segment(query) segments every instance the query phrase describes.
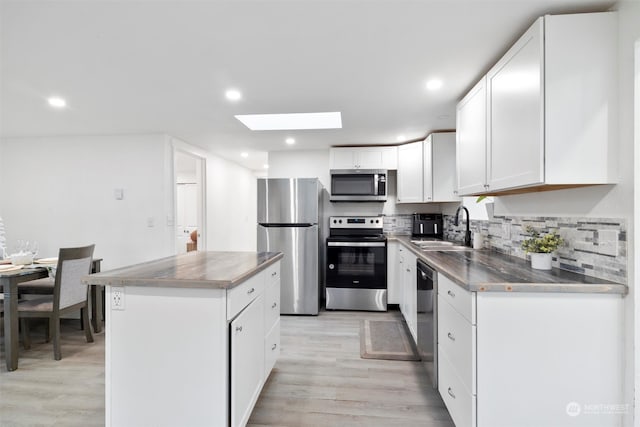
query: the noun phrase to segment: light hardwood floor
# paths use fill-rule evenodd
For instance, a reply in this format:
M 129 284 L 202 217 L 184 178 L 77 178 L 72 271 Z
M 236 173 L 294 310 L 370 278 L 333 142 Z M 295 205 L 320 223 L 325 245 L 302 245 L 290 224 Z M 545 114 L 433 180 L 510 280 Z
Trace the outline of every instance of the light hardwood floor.
M 453 427 L 453 423 L 437 391 L 433 389 L 422 365 L 418 362 L 360 359 L 360 320 L 365 319 L 382 320 L 400 317 L 397 311 L 381 313 L 329 311 L 320 313 L 319 317 L 281 316 L 281 355 L 254 409 L 248 425 L 315 426 L 392 426 Z
M 250 426 L 394 426 L 453 427 L 452 422 L 437 392 L 433 390 L 421 363 L 360 359 L 359 329 L 361 319 L 386 319 L 398 316 L 397 312 L 381 313 L 341 312 L 323 312 L 317 317 L 283 316 L 281 322 L 281 356 L 265 387 L 249 422 Z M 104 333 L 94 334 L 95 343 L 87 345 L 76 321 L 64 321 L 63 326 L 62 361 L 53 360 L 51 345 L 43 343 L 43 336 L 34 331 L 32 350 L 20 350 L 19 370 L 8 373 L 5 366 L 3 337 L 0 341 L 0 426 L 83 426 L 104 425 Z

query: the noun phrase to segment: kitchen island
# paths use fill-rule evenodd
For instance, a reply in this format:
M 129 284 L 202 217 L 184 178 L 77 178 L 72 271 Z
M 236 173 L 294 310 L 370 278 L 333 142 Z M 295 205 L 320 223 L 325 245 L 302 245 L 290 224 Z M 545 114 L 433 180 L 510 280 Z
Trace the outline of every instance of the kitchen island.
M 390 251 L 398 251 L 393 257 L 399 265 L 388 274 L 399 287 L 400 307 L 415 340 L 415 323 L 433 318 L 416 311 L 416 260 L 421 260 L 437 273 L 432 295 L 435 330 L 438 389 L 457 427 L 534 426 L 621 426 L 624 413 L 632 406 L 623 400 L 623 308 L 628 289 L 626 285 L 554 268 L 548 271 L 532 269 L 525 260 L 491 251 L 452 246 L 453 250 L 423 250 L 407 236 L 394 236 L 389 239 Z
M 172 426 L 180 425 L 241 426 L 246 424 L 261 390 L 279 354 L 280 268 L 281 253 L 229 252 L 191 252 L 84 277 L 83 283 L 106 286 L 106 341 L 105 368 L 106 426 L 137 425 Z

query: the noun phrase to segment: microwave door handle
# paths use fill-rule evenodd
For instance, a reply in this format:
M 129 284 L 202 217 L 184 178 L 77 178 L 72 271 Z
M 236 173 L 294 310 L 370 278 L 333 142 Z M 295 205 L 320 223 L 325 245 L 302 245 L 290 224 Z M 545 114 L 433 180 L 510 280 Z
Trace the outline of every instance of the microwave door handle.
M 374 190 L 373 194 L 376 195 L 378 195 L 379 182 L 378 181 L 379 177 L 378 174 L 374 174 L 373 178 L 374 182 Z

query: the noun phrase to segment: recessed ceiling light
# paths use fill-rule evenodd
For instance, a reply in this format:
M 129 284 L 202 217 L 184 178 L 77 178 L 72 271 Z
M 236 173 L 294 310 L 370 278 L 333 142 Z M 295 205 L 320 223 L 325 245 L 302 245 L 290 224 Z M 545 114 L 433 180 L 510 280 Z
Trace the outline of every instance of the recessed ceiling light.
M 443 85 L 443 83 L 441 80 L 437 79 L 434 79 L 427 81 L 426 86 L 427 89 L 432 91 L 440 89 Z
M 228 100 L 235 101 L 239 100 L 243 97 L 242 96 L 241 92 L 235 89 L 230 89 L 225 92 L 225 95 Z
M 342 128 L 341 116 L 341 112 L 324 112 L 322 113 L 301 113 L 236 115 L 235 117 L 251 130 L 288 130 L 311 129 L 337 129 Z
M 398 142 L 405 141 L 406 139 L 405 135 L 399 135 L 398 134 L 397 139 Z
M 250 155 L 246 152 L 242 152 L 240 155 L 242 156 L 240 157 L 246 158 Z
M 264 169 L 268 169 L 269 167 L 269 165 L 268 164 L 264 164 L 263 167 Z
M 66 107 L 66 102 L 63 98 L 54 96 L 47 99 L 50 106 L 57 108 L 62 108 Z
M 285 142 L 287 143 L 285 144 L 291 145 L 295 144 L 295 139 L 293 138 L 286 138 Z

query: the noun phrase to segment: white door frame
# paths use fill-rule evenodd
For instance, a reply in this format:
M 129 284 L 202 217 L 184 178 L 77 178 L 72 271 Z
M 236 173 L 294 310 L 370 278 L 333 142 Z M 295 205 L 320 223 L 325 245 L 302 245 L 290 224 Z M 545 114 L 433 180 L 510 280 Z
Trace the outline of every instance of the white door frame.
M 633 353 L 634 363 L 634 390 L 632 415 L 635 425 L 640 425 L 640 260 L 639 256 L 640 252 L 640 153 L 640 40 L 635 41 L 634 96 L 633 118 L 634 126 L 634 182 L 633 245 L 633 289 L 630 290 L 633 295 L 633 335 L 634 349 Z
M 206 153 L 202 150 L 189 144 L 175 138 L 171 138 L 172 156 L 175 165 L 175 153 L 177 152 L 192 157 L 197 161 L 196 172 L 196 181 L 198 188 L 198 206 L 197 219 L 198 233 L 197 250 L 207 250 L 206 234 L 206 217 L 207 219 L 206 210 L 207 205 L 206 192 Z M 173 171 L 173 216 L 177 221 L 177 202 L 176 191 L 177 173 L 174 166 Z M 175 249 L 177 243 L 175 229 L 173 235 Z

